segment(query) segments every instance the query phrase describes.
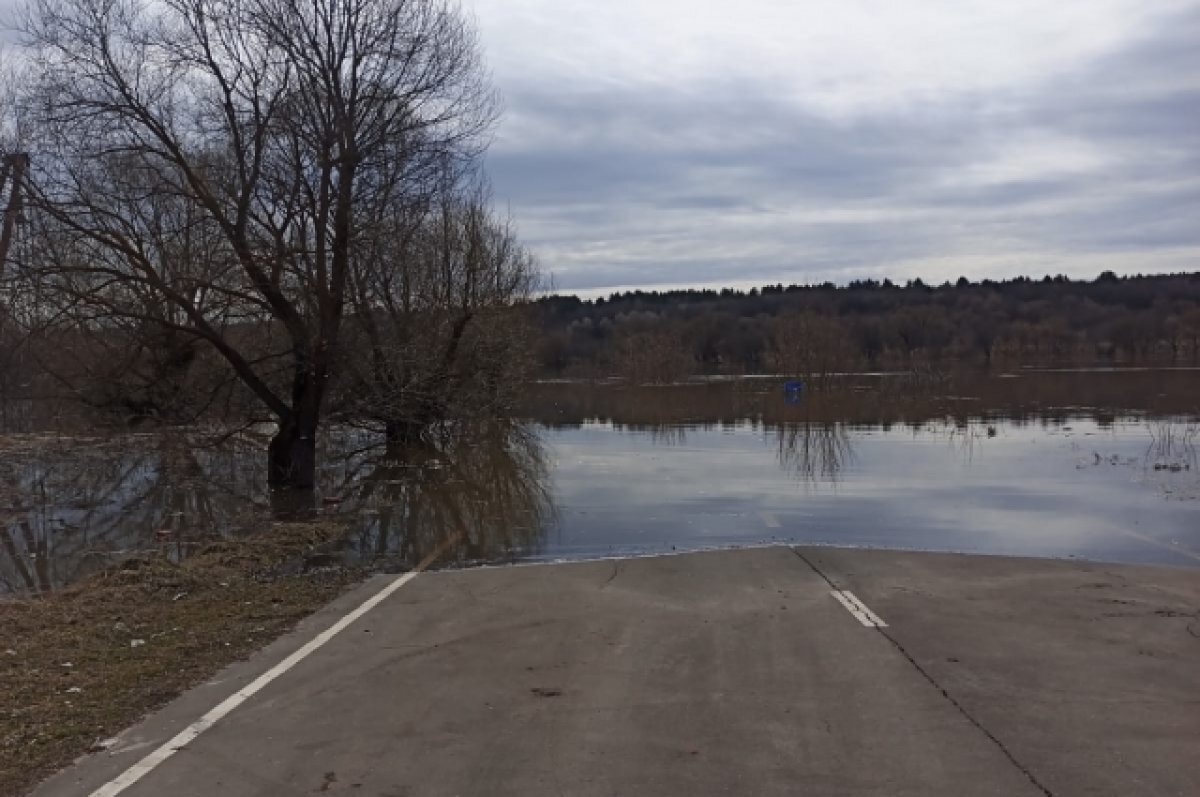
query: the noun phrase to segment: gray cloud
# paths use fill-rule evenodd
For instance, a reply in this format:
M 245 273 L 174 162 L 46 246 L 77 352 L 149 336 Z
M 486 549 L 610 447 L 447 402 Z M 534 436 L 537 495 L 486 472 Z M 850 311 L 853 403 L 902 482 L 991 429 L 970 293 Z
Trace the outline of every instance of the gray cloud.
M 502 86 L 511 112 L 488 159 L 498 197 L 507 200 L 522 231 L 562 291 L 638 285 L 761 283 L 885 276 L 933 280 L 1046 272 L 1090 275 L 1107 268 L 1131 272 L 1200 268 L 1200 64 L 1200 7 L 1193 5 L 1119 47 L 1030 84 L 934 97 L 920 104 L 837 117 L 806 108 L 762 80 L 707 80 L 654 86 L 641 83 L 578 86 L 550 75 L 528 75 Z

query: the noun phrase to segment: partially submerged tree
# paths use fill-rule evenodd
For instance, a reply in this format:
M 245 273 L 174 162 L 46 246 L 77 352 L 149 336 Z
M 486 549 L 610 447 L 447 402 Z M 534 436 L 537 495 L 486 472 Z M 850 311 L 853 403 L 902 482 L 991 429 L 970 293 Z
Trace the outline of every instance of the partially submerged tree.
M 381 284 L 409 268 L 384 240 L 452 174 L 479 154 L 497 109 L 471 28 L 449 0 L 168 0 L 145 5 L 134 0 L 32 0 L 23 23 L 28 66 L 18 107 L 31 159 L 32 200 L 38 220 L 32 253 L 17 268 L 42 293 L 42 328 L 63 324 L 100 332 L 165 331 L 214 353 L 250 396 L 279 422 L 268 453 L 270 484 L 308 488 L 315 483 L 315 437 L 347 359 L 346 316 L 382 308 Z M 369 266 L 358 258 L 379 253 Z M 364 295 L 364 274 L 374 283 Z
M 344 391 L 334 408 L 339 418 L 382 425 L 390 443 L 413 441 L 427 426 L 450 417 L 493 417 L 508 414 L 514 403 L 513 389 L 533 370 L 532 335 L 521 310 L 535 288 L 537 273 L 532 257 L 518 242 L 511 226 L 490 212 L 486 188 L 473 172 L 444 182 L 427 202 L 385 225 L 380 234 L 366 239 L 367 247 L 353 258 L 350 298 L 353 309 L 346 334 Z
M 771 335 L 768 348 L 767 362 L 776 373 L 805 377 L 812 385 L 823 388 L 829 387 L 836 374 L 852 370 L 857 364 L 856 354 L 848 342 L 850 336 L 841 321 L 835 317 L 811 313 L 803 314 L 793 313 L 773 319 L 770 327 Z

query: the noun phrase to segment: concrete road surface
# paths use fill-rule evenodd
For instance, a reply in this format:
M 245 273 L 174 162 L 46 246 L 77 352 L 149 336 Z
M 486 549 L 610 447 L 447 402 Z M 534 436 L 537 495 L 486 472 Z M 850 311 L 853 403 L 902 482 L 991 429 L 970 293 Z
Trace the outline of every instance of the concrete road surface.
M 138 797 L 309 795 L 746 795 L 1199 795 L 1200 786 L 1200 570 L 893 552 L 777 547 L 638 559 L 420 574 L 312 652 L 310 639 L 396 579 L 377 577 L 266 650 L 122 735 L 117 746 L 58 775 L 36 791 L 37 797 L 118 793 L 122 774 L 157 750 L 122 794 Z M 298 649 L 304 655 L 254 695 L 232 700 L 228 712 L 176 752 L 164 743 Z

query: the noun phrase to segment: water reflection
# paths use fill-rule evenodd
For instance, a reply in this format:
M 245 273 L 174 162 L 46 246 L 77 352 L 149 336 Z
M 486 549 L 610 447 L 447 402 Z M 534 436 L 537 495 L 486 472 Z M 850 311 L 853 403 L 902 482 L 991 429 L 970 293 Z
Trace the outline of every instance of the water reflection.
M 785 423 L 776 429 L 775 435 L 779 465 L 786 472 L 798 481 L 805 484 L 836 483 L 846 466 L 853 463 L 855 455 L 849 431 L 845 424 L 825 422 Z
M 0 591 L 34 593 L 47 591 L 106 565 L 112 559 L 154 544 L 173 557 L 181 557 L 215 534 L 236 532 L 248 518 L 245 508 L 253 505 L 254 480 L 248 472 L 248 460 L 233 447 L 207 447 L 174 435 L 137 435 L 98 438 L 34 435 L 5 437 L 0 465 Z
M 652 388 L 568 384 L 537 386 L 519 420 L 442 427 L 420 445 L 390 452 L 364 431 L 341 430 L 322 441 L 318 501 L 309 496 L 304 511 L 346 524 L 345 558 L 409 567 L 439 551 L 443 565 L 649 552 L 771 540 L 1200 563 L 1199 373 L 1134 374 L 974 376 L 920 390 L 865 375 L 788 404 L 777 382 L 752 380 Z M 268 492 L 262 466 L 266 430 L 223 436 L 194 429 L 102 436 L 38 432 L 47 419 L 30 415 L 28 428 L 0 438 L 0 592 L 37 593 L 56 588 L 121 558 L 149 549 L 182 559 L 213 537 L 265 531 L 284 507 Z
M 1183 423 L 1159 420 L 1148 425 L 1151 441 L 1146 452 L 1145 465 L 1156 470 L 1174 472 L 1197 470 L 1197 442 L 1200 437 L 1200 423 L 1194 422 Z
M 964 464 L 970 465 L 978 456 L 982 454 L 987 440 L 996 437 L 1000 425 L 990 422 L 955 420 L 957 421 L 930 424 L 926 431 L 930 434 L 944 437 L 951 449 L 960 456 Z
M 521 414 L 554 428 L 576 428 L 585 423 L 605 423 L 635 432 L 669 433 L 672 427 L 708 429 L 745 423 L 779 424 L 820 421 L 889 429 L 900 423 L 919 428 L 930 422 L 963 424 L 995 418 L 1022 424 L 1060 425 L 1083 414 L 1102 427 L 1130 417 L 1157 418 L 1200 415 L 1200 371 L 1166 370 L 1065 373 L 1025 372 L 1013 374 L 957 373 L 936 384 L 914 384 L 897 375 L 856 375 L 844 377 L 828 390 L 806 393 L 798 405 L 785 401 L 782 379 L 747 379 L 663 386 L 598 385 L 585 383 L 547 383 L 533 386 Z
M 347 553 L 363 561 L 399 561 L 408 568 L 435 554 L 451 540 L 445 557 L 460 564 L 511 560 L 535 554 L 546 533 L 553 528 L 556 515 L 545 446 L 529 424 L 506 421 L 438 429 L 422 446 L 372 452 L 363 465 L 348 468 L 349 477 L 342 486 L 346 508 L 360 516 L 347 540 Z M 359 479 L 354 473 L 363 466 L 367 474 Z
M 610 556 L 777 542 L 1066 557 L 1197 566 L 1200 562 L 1200 493 L 1196 470 L 1144 467 L 1148 433 L 1145 421 L 1131 416 L 1103 426 L 1083 415 L 1048 425 L 994 419 L 961 426 L 936 422 L 882 426 L 808 423 L 773 428 L 753 423 L 690 428 L 685 446 L 657 446 L 649 435 L 594 422 L 555 430 L 551 438 L 560 464 L 554 472 L 563 519 L 560 536 L 545 554 L 552 557 Z M 811 489 L 824 483 L 837 489 Z M 1189 422 L 1177 418 L 1176 429 Z
M 543 422 L 559 462 L 555 474 L 563 520 L 561 534 L 545 555 L 568 557 L 629 554 L 775 542 L 873 546 L 1200 565 L 1200 479 L 1195 462 L 1200 401 L 1200 372 L 1110 372 L 1078 374 L 959 375 L 947 382 L 916 388 L 869 375 L 850 377 L 831 389 L 807 394 L 799 404 L 786 402 L 779 380 L 758 379 L 661 387 L 573 384 L 541 385 L 530 398 L 526 414 Z
M 296 505 L 267 490 L 262 455 L 263 441 L 251 433 L 219 437 L 198 431 L 175 430 L 165 433 L 86 438 L 36 434 L 9 436 L 0 440 L 0 593 L 36 594 L 52 590 L 121 559 L 149 550 L 179 560 L 216 537 L 265 532 L 281 511 L 290 518 L 299 513 Z M 372 436 L 349 430 L 326 436 L 321 456 L 330 465 L 321 474 L 322 513 L 348 527 L 347 555 L 359 559 L 386 558 L 411 567 L 449 538 L 442 559 L 455 562 L 508 559 L 533 552 L 555 520 L 545 447 L 529 424 L 508 421 L 438 429 L 421 445 L 397 452 L 375 445 Z M 308 515 L 313 514 L 312 496 L 307 496 Z

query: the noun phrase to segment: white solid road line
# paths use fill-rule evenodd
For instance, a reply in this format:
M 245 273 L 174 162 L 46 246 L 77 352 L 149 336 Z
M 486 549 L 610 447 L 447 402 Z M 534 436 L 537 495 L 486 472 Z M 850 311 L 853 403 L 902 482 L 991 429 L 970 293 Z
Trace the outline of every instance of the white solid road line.
M 781 525 L 777 518 L 772 514 L 764 511 L 759 513 L 760 517 L 765 525 L 770 528 L 780 528 Z
M 255 694 L 329 641 L 415 577 L 419 571 L 410 571 L 398 577 L 347 615 L 242 689 L 235 693 L 116 778 L 93 792 L 91 797 L 113 797 L 131 786 L 165 761 Z
M 846 590 L 834 590 L 830 593 L 863 625 L 867 627 L 880 628 L 887 627 L 887 623 L 880 618 L 852 593 Z

